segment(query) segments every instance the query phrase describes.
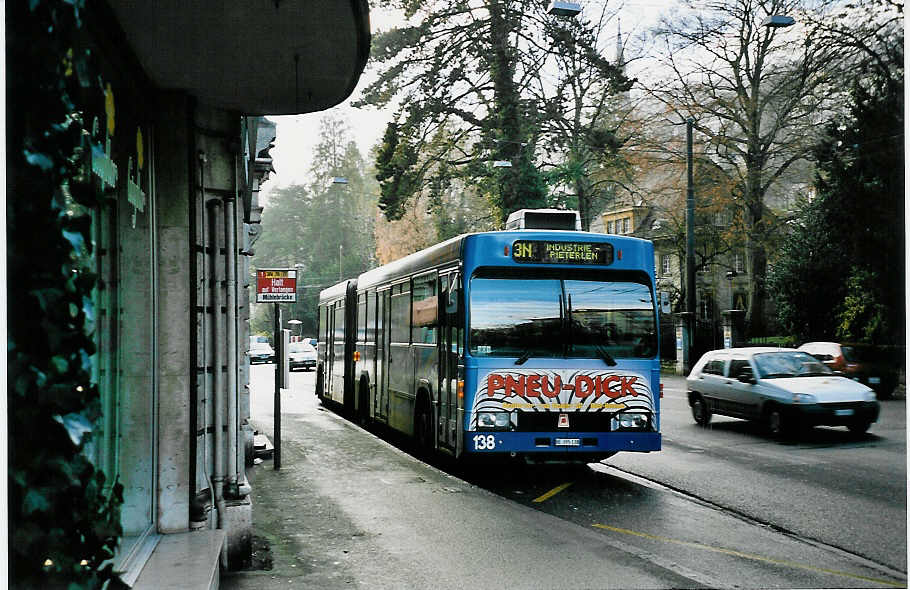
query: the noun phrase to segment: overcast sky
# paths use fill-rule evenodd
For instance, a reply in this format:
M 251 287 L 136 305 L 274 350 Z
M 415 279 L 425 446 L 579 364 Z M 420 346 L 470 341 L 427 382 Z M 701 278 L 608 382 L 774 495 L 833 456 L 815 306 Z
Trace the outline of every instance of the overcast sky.
M 309 182 L 308 171 L 312 163 L 312 153 L 318 137 L 319 121 L 328 114 L 347 120 L 353 132 L 361 153 L 366 156 L 374 144 L 378 142 L 392 115 L 392 111 L 380 111 L 373 108 L 355 109 L 349 105 L 360 96 L 360 91 L 372 79 L 371 68 L 369 63 L 357 87 L 349 99 L 328 111 L 299 115 L 268 117 L 277 123 L 277 139 L 271 153 L 276 171 L 263 186 L 260 200 L 267 203 L 268 195 L 274 189 L 295 184 L 305 184 Z M 609 2 L 609 6 L 619 6 L 623 38 L 631 34 L 641 33 L 646 27 L 655 22 L 658 15 L 674 3 L 658 0 L 626 0 L 622 2 Z M 370 14 L 372 32 L 387 30 L 401 23 L 400 17 L 386 12 L 373 9 Z M 599 14 L 604 6 L 604 0 L 580 0 L 584 11 Z M 614 44 L 604 48 L 605 55 L 611 60 L 615 55 L 615 39 Z

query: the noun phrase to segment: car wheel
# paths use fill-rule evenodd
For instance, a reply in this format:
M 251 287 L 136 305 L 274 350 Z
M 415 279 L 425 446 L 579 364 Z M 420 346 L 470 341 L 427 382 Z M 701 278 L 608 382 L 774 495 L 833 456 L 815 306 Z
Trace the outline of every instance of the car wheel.
M 864 434 L 868 430 L 871 425 L 871 422 L 864 420 L 859 420 L 848 424 L 848 428 L 850 432 L 856 435 L 860 435 Z
M 701 426 L 707 426 L 710 422 L 712 415 L 705 401 L 701 395 L 695 395 L 691 405 L 691 409 L 693 417 L 696 423 Z
M 766 421 L 768 429 L 771 435 L 778 438 L 782 438 L 790 434 L 790 424 L 785 414 L 781 408 L 777 406 L 774 406 L 767 412 Z

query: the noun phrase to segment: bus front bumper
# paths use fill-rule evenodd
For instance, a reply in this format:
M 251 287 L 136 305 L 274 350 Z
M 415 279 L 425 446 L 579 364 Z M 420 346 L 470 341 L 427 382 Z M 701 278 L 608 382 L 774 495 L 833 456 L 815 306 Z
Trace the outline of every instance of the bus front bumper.
M 547 453 L 612 454 L 618 452 L 648 452 L 661 450 L 661 434 L 657 432 L 639 432 L 629 431 L 598 433 L 586 432 L 567 432 L 563 433 L 541 432 L 480 431 L 467 431 L 464 436 L 465 446 L 464 451 L 468 453 L 496 454 L 507 453 L 525 454 L 532 453 L 536 454 Z

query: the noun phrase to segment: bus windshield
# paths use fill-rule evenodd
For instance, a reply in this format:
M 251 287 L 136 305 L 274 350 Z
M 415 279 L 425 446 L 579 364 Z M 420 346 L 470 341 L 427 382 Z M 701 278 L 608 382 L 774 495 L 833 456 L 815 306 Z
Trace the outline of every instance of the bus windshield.
M 473 356 L 516 357 L 631 358 L 653 358 L 657 352 L 655 310 L 650 288 L 645 277 L 568 270 L 558 271 L 536 271 L 532 273 L 503 271 L 478 273 L 470 281 L 470 351 Z

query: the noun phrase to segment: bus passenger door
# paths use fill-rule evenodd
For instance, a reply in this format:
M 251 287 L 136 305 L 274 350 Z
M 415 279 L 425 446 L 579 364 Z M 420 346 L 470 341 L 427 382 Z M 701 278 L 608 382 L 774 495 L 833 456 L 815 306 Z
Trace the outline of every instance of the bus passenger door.
M 334 356 L 334 304 L 331 304 L 326 307 L 326 331 L 324 340 L 325 352 L 324 379 L 324 394 L 326 398 L 332 399 Z
M 374 411 L 375 416 L 383 421 L 388 421 L 388 405 L 389 401 L 388 384 L 389 338 L 389 313 L 390 309 L 389 300 L 390 290 L 386 289 L 377 293 L 377 311 L 376 354 L 377 358 L 376 379 L 376 391 Z
M 457 369 L 458 365 L 457 344 L 457 273 L 451 273 L 440 278 L 439 333 L 439 380 L 438 387 L 440 402 L 437 436 L 440 446 L 454 450 L 456 442 L 455 429 L 457 425 Z

